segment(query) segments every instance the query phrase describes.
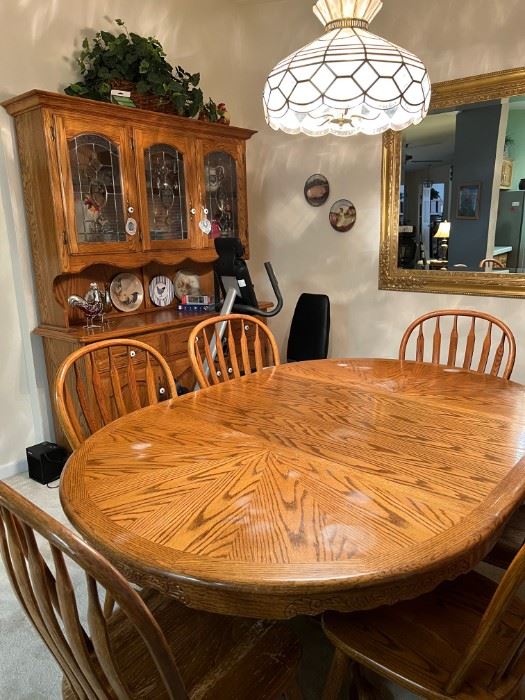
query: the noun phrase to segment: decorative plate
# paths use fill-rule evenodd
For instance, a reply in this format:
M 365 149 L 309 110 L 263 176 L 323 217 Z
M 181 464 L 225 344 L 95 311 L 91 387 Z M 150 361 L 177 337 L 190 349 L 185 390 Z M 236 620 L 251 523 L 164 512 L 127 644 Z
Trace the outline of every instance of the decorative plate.
M 110 295 L 112 303 L 118 310 L 126 312 L 137 310 L 141 305 L 144 297 L 144 290 L 141 281 L 138 276 L 132 273 L 120 273 L 113 278 L 110 287 Z
M 150 281 L 149 288 L 150 300 L 157 306 L 166 306 L 172 303 L 175 294 L 173 282 L 168 277 L 159 275 L 155 277 Z
M 339 232 L 347 232 L 353 227 L 356 221 L 356 209 L 354 205 L 350 200 L 344 199 L 340 199 L 335 202 L 330 209 L 329 220 L 332 227 Z
M 175 295 L 180 301 L 183 295 L 201 295 L 200 286 L 200 279 L 197 274 L 184 270 L 180 270 L 175 274 L 173 282 L 174 282 Z
M 311 206 L 318 207 L 323 205 L 328 199 L 330 192 L 330 186 L 327 178 L 323 175 L 318 173 L 310 176 L 306 181 L 304 187 L 304 195 L 306 200 Z

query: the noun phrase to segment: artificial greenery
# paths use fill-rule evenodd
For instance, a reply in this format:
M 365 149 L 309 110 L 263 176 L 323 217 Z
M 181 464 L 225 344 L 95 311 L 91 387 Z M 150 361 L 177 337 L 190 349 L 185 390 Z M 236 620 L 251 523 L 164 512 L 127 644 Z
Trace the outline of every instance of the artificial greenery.
M 109 101 L 113 81 L 124 80 L 134 82 L 138 93 L 158 96 L 161 103 L 171 103 L 176 113 L 182 116 L 195 117 L 203 107 L 203 94 L 198 85 L 200 81 L 200 73 L 190 74 L 179 65 L 174 69 L 166 60 L 166 55 L 159 41 L 152 37 L 143 37 L 128 30 L 122 19 L 116 19 L 115 23 L 125 30 L 117 35 L 107 31 L 98 31 L 92 42 L 84 38 L 80 55 L 77 61 L 83 79 L 65 88 L 66 94 L 100 100 Z

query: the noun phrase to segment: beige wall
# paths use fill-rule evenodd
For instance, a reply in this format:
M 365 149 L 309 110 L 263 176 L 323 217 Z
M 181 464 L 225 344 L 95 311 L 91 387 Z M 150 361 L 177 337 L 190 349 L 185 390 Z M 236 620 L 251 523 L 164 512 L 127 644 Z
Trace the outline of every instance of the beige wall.
M 106 16 L 124 18 L 130 30 L 158 36 L 173 63 L 179 63 L 193 72 L 202 71 L 204 91 L 220 101 L 225 96 L 234 112 L 238 112 L 241 97 L 232 78 L 236 71 L 233 51 L 228 48 L 236 46 L 239 26 L 229 2 L 209 0 L 110 0 L 3 0 L 0 4 L 0 26 L 3 32 L 0 47 L 0 100 L 36 87 L 59 92 L 76 77 L 71 58 L 85 34 L 100 28 L 111 28 Z M 26 446 L 52 438 L 45 373 L 40 339 L 30 336 L 30 331 L 38 324 L 20 185 L 20 178 L 10 117 L 0 108 L 0 479 L 23 467 Z
M 516 333 L 519 347 L 525 347 L 525 321 L 522 301 L 381 292 L 377 289 L 380 169 L 380 137 L 314 138 L 278 134 L 265 127 L 260 99 L 266 74 L 278 60 L 320 34 L 322 28 L 311 12 L 311 0 L 238 1 L 234 0 L 122 0 L 81 2 L 77 0 L 4 0 L 0 8 L 2 78 L 0 98 L 35 87 L 58 91 L 74 77 L 67 59 L 88 27 L 103 27 L 105 15 L 125 18 L 131 30 L 158 35 L 172 60 L 202 72 L 206 91 L 228 103 L 235 123 L 260 130 L 249 146 L 249 191 L 253 270 L 260 297 L 269 297 L 268 286 L 260 272 L 263 260 L 272 260 L 286 297 L 286 309 L 272 324 L 284 344 L 294 303 L 301 291 L 326 291 L 332 299 L 332 355 L 395 356 L 402 330 L 414 316 L 436 307 L 470 307 L 488 310 L 506 320 Z M 22 460 L 24 447 L 49 436 L 40 346 L 29 342 L 29 331 L 36 323 L 19 181 L 9 119 L 2 114 L 0 168 L 0 318 L 2 361 L 0 372 L 0 476 Z M 385 0 L 385 7 L 373 24 L 374 31 L 419 54 L 427 63 L 433 81 L 516 66 L 523 62 L 525 5 L 522 0 L 495 3 L 490 0 L 443 0 L 439 3 L 422 3 L 417 0 Z M 358 223 L 349 234 L 337 234 L 327 223 L 327 206 L 319 210 L 306 206 L 302 192 L 306 176 L 321 171 L 330 178 L 333 199 L 348 196 L 358 209 Z M 525 382 L 525 354 L 519 355 L 515 378 Z
M 250 228 L 254 251 L 252 269 L 259 269 L 263 260 L 272 259 L 286 297 L 287 307 L 272 325 L 282 340 L 286 338 L 293 306 L 300 291 L 327 292 L 332 299 L 332 356 L 396 356 L 403 328 L 417 315 L 438 307 L 463 307 L 488 310 L 508 322 L 514 331 L 520 349 L 514 378 L 525 383 L 525 306 L 521 300 L 403 293 L 378 291 L 379 200 L 380 194 L 380 137 L 324 138 L 317 139 L 279 134 L 266 127 L 259 102 L 265 76 L 276 62 L 320 34 L 321 26 L 311 12 L 309 0 L 286 0 L 243 6 L 243 51 L 251 57 L 242 77 L 246 123 L 260 132 L 250 149 L 249 167 L 250 203 Z M 525 41 L 522 29 L 525 23 L 525 2 L 518 0 L 494 3 L 490 0 L 443 0 L 438 3 L 423 3 L 418 0 L 386 0 L 371 29 L 419 55 L 427 64 L 433 81 L 513 67 L 523 64 Z M 323 172 L 332 184 L 331 201 L 345 195 L 354 201 L 359 216 L 355 228 L 347 234 L 337 234 L 327 223 L 328 205 L 321 209 L 308 208 L 301 195 L 305 178 L 313 172 Z M 258 287 L 268 289 L 260 275 Z

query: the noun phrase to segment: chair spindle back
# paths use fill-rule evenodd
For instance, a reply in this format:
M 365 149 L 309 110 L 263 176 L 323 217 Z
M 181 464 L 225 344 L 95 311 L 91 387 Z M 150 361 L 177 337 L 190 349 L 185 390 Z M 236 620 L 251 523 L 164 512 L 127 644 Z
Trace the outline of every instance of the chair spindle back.
M 22 607 L 61 668 L 71 688 L 78 698 L 93 700 L 120 700 L 136 697 L 135 690 L 128 688 L 114 660 L 108 628 L 110 621 L 103 614 L 100 589 L 105 590 L 114 598 L 130 624 L 130 630 L 141 639 L 145 654 L 150 654 L 169 699 L 178 700 L 188 697 L 170 648 L 158 624 L 139 596 L 121 575 L 99 554 L 69 530 L 4 483 L 0 481 L 0 551 L 13 589 Z M 72 576 L 76 576 L 69 567 L 70 559 L 79 566 L 85 575 L 87 602 L 86 626 L 82 625 L 77 600 L 78 583 L 74 588 Z M 40 541 L 35 536 L 35 532 L 49 544 L 51 569 L 42 553 Z
M 479 662 L 481 656 L 496 643 L 495 635 L 514 598 L 517 596 L 525 578 L 525 544 L 515 557 L 511 565 L 506 571 L 484 613 L 482 618 L 469 646 L 465 651 L 455 671 L 449 680 L 446 690 L 451 696 L 459 692 L 473 667 Z M 514 633 L 512 642 L 509 646 L 509 652 L 492 678 L 488 689 L 497 692 L 497 697 L 506 697 L 503 692 L 507 684 L 512 688 L 515 684 L 515 678 L 522 678 L 525 673 L 525 620 L 523 618 Z
M 415 333 L 415 360 L 419 362 L 430 361 L 437 365 L 445 365 L 449 367 L 459 367 L 509 379 L 515 362 L 516 346 L 514 337 L 509 327 L 497 318 L 483 312 L 473 311 L 440 310 L 428 313 L 413 321 L 405 332 L 400 345 L 399 359 L 405 361 L 409 342 Z M 463 318 L 468 319 L 468 329 L 462 357 L 458 357 L 458 349 L 461 339 L 458 321 Z M 443 320 L 446 316 L 452 320 L 447 348 L 447 334 Z M 429 345 L 424 334 L 429 329 Z
M 87 437 L 115 419 L 137 409 L 177 395 L 176 386 L 168 364 L 157 350 L 140 341 L 129 339 L 114 339 L 94 343 L 81 348 L 70 355 L 63 361 L 57 373 L 55 388 L 55 400 L 58 417 L 72 449 L 77 449 Z
M 267 366 L 276 366 L 280 364 L 279 351 L 274 336 L 264 323 L 254 317 L 242 314 L 231 314 L 225 316 L 209 318 L 196 325 L 188 339 L 188 353 L 198 382 L 201 388 L 222 383 L 262 369 Z M 220 326 L 225 323 L 225 330 L 222 342 L 220 340 Z M 217 353 L 214 362 L 212 350 L 215 340 Z

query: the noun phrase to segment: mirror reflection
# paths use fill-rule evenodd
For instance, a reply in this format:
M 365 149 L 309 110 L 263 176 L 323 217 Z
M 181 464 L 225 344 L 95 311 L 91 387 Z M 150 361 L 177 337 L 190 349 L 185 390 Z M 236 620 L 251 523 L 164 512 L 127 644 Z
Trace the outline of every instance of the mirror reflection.
M 416 269 L 504 273 L 525 273 L 525 95 L 434 111 L 420 124 L 403 131 L 400 195 L 398 266 L 407 269 Z

